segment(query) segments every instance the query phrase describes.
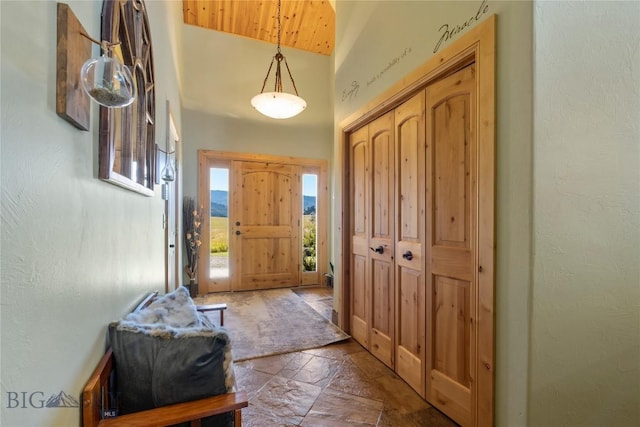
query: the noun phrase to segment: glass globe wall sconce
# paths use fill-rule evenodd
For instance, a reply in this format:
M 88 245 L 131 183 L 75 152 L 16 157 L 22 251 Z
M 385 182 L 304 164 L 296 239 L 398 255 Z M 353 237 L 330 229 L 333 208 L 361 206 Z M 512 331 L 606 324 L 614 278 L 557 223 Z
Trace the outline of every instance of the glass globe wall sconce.
M 85 37 L 95 43 L 100 45 L 102 53 L 99 58 L 91 58 L 84 63 L 81 69 L 81 74 L 80 78 L 83 89 L 94 101 L 103 106 L 109 108 L 120 108 L 128 106 L 134 102 L 136 94 L 136 89 L 131 72 L 127 66 L 122 63 L 118 56 L 113 54 L 113 48 L 121 43 L 112 43 L 105 41 L 99 42 L 85 34 L 81 34 Z
M 171 157 L 172 152 L 169 151 L 169 137 L 167 134 L 166 142 L 166 146 L 165 163 L 163 168 L 161 171 L 161 179 L 166 182 L 171 182 L 175 180 L 175 169 Z
M 161 172 L 161 179 L 166 182 L 171 182 L 175 180 L 175 170 L 172 164 L 173 163 L 171 159 L 171 157 L 169 153 L 167 153 L 166 156 L 165 164 Z
M 166 183 L 173 182 L 176 178 L 176 172 L 174 164 L 176 149 L 179 139 L 168 99 L 166 102 L 166 120 L 165 151 L 165 160 L 164 165 L 160 173 L 160 178 Z

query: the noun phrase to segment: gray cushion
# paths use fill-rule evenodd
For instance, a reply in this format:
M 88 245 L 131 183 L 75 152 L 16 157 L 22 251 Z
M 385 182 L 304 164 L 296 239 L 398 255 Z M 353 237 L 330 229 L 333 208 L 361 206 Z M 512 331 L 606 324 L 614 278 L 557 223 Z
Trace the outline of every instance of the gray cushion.
M 226 393 L 232 386 L 230 345 L 229 337 L 224 329 L 212 329 L 206 323 L 199 327 L 189 328 L 180 328 L 162 327 L 158 325 L 135 325 L 130 322 L 117 322 L 109 325 L 109 336 L 114 355 L 121 414 L 125 414 Z M 227 425 L 228 415 L 207 421 L 203 420 L 203 425 Z

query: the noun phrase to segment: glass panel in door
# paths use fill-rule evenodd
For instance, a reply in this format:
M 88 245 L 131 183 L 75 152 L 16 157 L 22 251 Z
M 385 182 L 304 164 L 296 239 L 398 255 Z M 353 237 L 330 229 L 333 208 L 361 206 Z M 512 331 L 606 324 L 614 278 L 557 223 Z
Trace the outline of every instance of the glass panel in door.
M 210 168 L 210 237 L 210 250 L 209 259 L 210 271 L 209 278 L 224 278 L 229 277 L 229 198 L 229 168 Z
M 303 272 L 313 272 L 317 271 L 317 199 L 318 177 L 316 174 L 302 174 L 303 192 L 302 208 L 303 216 L 303 221 L 302 256 Z

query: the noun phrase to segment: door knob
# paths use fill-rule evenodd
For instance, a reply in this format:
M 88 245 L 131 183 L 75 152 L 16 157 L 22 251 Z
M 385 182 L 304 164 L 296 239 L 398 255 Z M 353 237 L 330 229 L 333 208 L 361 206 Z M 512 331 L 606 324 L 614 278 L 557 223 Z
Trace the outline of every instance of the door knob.
M 238 229 L 235 233 L 236 235 L 240 235 L 241 233 Z
M 384 250 L 383 245 L 382 247 L 381 245 L 376 248 L 370 247 L 370 249 L 374 252 L 378 253 L 379 254 L 383 254 Z
M 413 258 L 412 252 L 411 251 L 407 251 L 401 256 L 405 259 L 409 261 L 411 261 Z
M 174 248 L 175 246 L 175 244 L 170 244 L 169 246 L 170 248 Z
M 238 226 L 240 226 L 241 222 L 240 224 L 240 221 L 236 221 L 235 225 Z

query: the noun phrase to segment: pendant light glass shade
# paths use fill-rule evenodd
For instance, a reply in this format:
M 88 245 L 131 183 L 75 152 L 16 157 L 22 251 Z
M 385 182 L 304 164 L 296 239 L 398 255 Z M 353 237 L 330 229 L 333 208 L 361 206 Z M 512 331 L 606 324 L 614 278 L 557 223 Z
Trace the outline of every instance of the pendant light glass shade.
M 254 108 L 265 116 L 276 119 L 285 119 L 293 117 L 302 112 L 306 107 L 306 101 L 300 97 L 295 95 L 283 92 L 265 92 L 255 96 L 251 99 L 251 103 Z
M 254 108 L 265 116 L 276 119 L 285 119 L 293 117 L 299 114 L 305 109 L 307 105 L 305 100 L 298 96 L 297 89 L 286 60 L 280 49 L 281 27 L 280 19 L 281 1 L 278 0 L 277 19 L 277 52 L 272 60 L 263 83 L 262 89 L 260 93 L 251 99 L 251 103 Z M 283 92 L 283 88 L 281 72 L 281 64 L 283 60 L 284 62 L 295 93 L 295 95 L 289 93 Z M 265 87 L 271 71 L 273 67 L 274 62 L 276 63 L 275 76 L 274 92 L 264 92 Z
M 136 93 L 132 75 L 128 68 L 117 59 L 104 54 L 98 58 L 92 58 L 85 62 L 81 70 L 81 80 L 83 88 L 89 96 L 99 104 L 109 108 L 120 108 L 125 107 L 133 103 Z

